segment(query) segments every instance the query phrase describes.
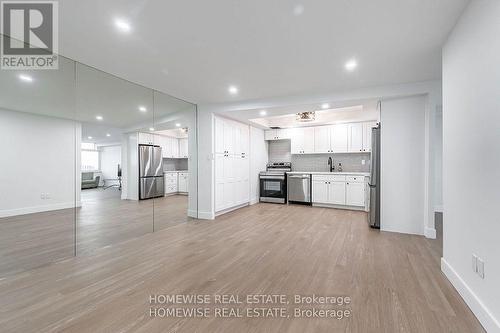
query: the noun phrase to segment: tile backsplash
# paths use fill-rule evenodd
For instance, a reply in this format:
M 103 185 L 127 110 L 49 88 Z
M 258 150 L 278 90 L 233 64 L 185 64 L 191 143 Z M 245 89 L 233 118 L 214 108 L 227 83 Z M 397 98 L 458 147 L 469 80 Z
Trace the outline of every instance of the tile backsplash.
M 308 171 L 312 172 L 317 171 L 329 171 L 329 167 L 327 163 L 328 157 L 332 157 L 336 171 L 338 168 L 338 164 L 341 163 L 343 171 L 350 172 L 370 172 L 370 153 L 352 153 L 330 154 L 317 154 L 291 155 L 291 151 L 290 140 L 278 140 L 276 141 L 269 141 L 268 152 L 269 162 L 292 162 L 292 167 L 293 171 Z M 365 164 L 362 163 L 364 159 Z
M 180 171 L 188 170 L 188 159 L 186 158 L 178 159 L 164 158 L 163 161 L 163 170 L 166 171 L 173 171 L 182 170 Z

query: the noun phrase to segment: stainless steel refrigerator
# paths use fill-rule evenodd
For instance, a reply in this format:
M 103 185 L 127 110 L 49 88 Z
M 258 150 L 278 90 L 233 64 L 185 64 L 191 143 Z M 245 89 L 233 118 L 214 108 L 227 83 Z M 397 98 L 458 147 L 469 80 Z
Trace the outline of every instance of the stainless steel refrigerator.
M 139 199 L 141 200 L 164 196 L 164 184 L 163 163 L 161 147 L 152 145 L 139 145 Z
M 380 122 L 377 127 L 372 128 L 372 138 L 371 167 L 369 187 L 370 193 L 370 210 L 368 220 L 370 226 L 374 228 L 380 228 L 380 139 L 381 127 Z

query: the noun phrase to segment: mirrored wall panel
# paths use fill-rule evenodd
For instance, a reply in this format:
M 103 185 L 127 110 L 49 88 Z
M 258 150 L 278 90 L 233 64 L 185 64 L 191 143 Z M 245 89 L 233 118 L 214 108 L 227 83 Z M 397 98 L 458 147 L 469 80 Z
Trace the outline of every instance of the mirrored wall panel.
M 79 181 L 76 169 L 77 139 L 81 134 L 81 126 L 75 119 L 75 62 L 60 56 L 58 70 L 18 71 L 0 70 L 0 265 L 0 278 L 5 276 L 32 269 L 75 255 L 75 205 L 77 201 Z
M 123 246 L 151 232 L 168 232 L 168 228 L 186 223 L 197 217 L 197 170 L 196 105 L 181 100 L 63 57 L 59 55 L 59 70 L 0 71 L 0 210 L 0 277 L 27 271 L 76 255 L 91 255 L 117 245 Z
M 153 137 L 154 144 L 161 153 L 161 166 L 163 187 L 154 200 L 154 225 L 155 231 L 188 222 L 191 218 L 197 218 L 197 153 L 196 144 L 197 140 L 196 133 L 196 106 L 162 93 L 155 91 L 154 96 L 155 115 Z

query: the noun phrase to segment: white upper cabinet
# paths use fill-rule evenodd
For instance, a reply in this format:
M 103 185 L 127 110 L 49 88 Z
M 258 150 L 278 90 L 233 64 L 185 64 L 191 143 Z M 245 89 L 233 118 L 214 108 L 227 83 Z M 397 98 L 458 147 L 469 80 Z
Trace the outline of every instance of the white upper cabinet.
M 352 124 L 348 124 L 348 152 L 362 152 L 363 150 L 363 123 L 350 123 Z
M 319 127 L 315 127 L 314 130 L 314 152 L 317 153 L 327 153 L 331 152 L 331 141 L 330 137 L 331 127 L 329 126 L 321 126 Z
M 348 152 L 348 124 L 339 124 L 337 125 L 333 125 L 331 128 L 331 146 L 332 152 L 337 153 L 343 153 Z
M 363 123 L 363 151 L 366 152 L 371 152 L 372 146 L 371 148 L 371 144 L 372 128 L 377 126 L 377 122 L 365 122 L 367 123 Z
M 290 130 L 288 129 L 271 129 L 265 131 L 265 140 L 277 140 L 290 139 Z
M 188 138 L 183 138 L 179 139 L 179 157 L 182 158 L 188 158 Z
M 138 134 L 138 143 L 141 144 L 154 144 L 154 135 L 150 133 L 146 133 L 140 132 Z
M 309 127 L 305 128 L 294 128 L 291 132 L 291 154 L 303 154 L 314 153 L 314 127 Z

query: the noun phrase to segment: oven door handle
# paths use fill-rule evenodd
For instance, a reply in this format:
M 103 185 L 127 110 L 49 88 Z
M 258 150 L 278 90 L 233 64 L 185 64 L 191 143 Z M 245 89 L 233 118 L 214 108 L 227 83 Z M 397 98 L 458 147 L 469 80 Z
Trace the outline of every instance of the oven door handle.
M 308 175 L 302 175 L 298 176 L 298 175 L 296 176 L 289 176 L 289 178 L 296 179 L 310 179 L 310 176 Z
M 260 176 L 260 179 L 275 180 L 284 180 L 285 178 L 285 176 Z

